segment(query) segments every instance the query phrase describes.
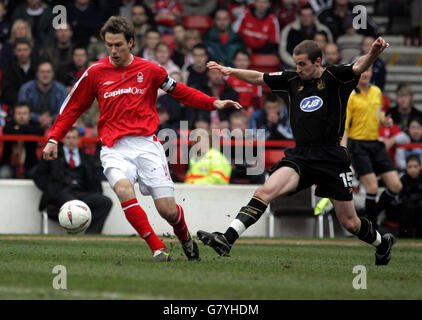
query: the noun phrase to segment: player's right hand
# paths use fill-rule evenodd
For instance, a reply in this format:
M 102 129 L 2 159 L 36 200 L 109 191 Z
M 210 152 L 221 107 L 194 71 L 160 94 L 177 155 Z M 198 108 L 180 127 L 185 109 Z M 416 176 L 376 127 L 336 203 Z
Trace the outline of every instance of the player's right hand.
M 48 160 L 53 160 L 57 158 L 58 154 L 58 145 L 54 143 L 48 142 L 43 150 L 43 159 Z
M 226 76 L 231 74 L 231 69 L 233 68 L 223 66 L 213 61 L 211 61 L 207 63 L 207 67 L 211 70 L 217 70 L 221 72 L 222 74 Z

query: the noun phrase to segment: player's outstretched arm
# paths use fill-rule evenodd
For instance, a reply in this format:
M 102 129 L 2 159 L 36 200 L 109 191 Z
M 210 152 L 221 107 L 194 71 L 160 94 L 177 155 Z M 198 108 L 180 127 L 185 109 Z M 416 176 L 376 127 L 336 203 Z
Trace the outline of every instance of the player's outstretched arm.
M 257 85 L 266 85 L 263 78 L 264 73 L 252 70 L 239 69 L 235 68 L 227 67 L 220 65 L 213 61 L 211 61 L 207 63 L 207 67 L 212 70 L 216 70 L 220 71 L 223 75 L 231 75 L 245 82 Z
M 241 104 L 235 101 L 229 100 L 215 100 L 213 104 L 216 109 L 222 109 L 230 107 L 233 107 L 237 109 L 243 109 L 242 105 Z
M 375 61 L 378 57 L 385 49 L 389 47 L 389 43 L 388 43 L 381 37 L 379 37 L 372 43 L 370 51 L 365 55 L 361 57 L 354 63 L 353 68 L 353 72 L 357 75 L 359 75 L 367 70 Z

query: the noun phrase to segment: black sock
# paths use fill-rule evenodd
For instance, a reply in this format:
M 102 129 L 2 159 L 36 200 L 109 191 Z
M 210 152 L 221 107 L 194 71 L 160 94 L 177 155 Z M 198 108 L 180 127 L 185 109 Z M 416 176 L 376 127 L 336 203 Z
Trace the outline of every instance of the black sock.
M 361 226 L 359 230 L 355 235 L 361 240 L 367 243 L 372 245 L 377 238 L 377 232 L 371 222 L 366 218 L 360 218 L 361 222 Z
M 365 197 L 365 212 L 370 221 L 374 223 L 377 219 L 377 205 L 376 200 L 377 194 L 373 194 L 367 193 Z
M 240 212 L 238 214 L 235 219 L 239 221 L 233 221 L 231 225 L 224 234 L 224 235 L 228 242 L 232 245 L 240 236 L 239 231 L 235 229 L 239 224 L 242 226 L 242 230 L 246 230 L 248 228 L 253 224 L 260 218 L 267 208 L 268 204 L 261 199 L 257 197 L 253 197 L 250 201 L 247 206 L 241 208 Z
M 380 213 L 388 207 L 395 198 L 398 195 L 387 189 L 385 189 L 385 190 L 381 195 L 377 204 L 377 213 Z

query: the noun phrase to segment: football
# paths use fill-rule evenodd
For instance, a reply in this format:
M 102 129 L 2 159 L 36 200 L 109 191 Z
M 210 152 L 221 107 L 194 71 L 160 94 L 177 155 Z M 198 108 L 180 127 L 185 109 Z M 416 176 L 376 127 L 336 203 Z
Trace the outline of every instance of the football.
M 78 200 L 72 200 L 65 203 L 60 209 L 58 218 L 61 226 L 69 233 L 75 234 L 80 233 L 86 230 L 89 226 L 92 218 L 90 209 L 87 204 L 82 201 Z

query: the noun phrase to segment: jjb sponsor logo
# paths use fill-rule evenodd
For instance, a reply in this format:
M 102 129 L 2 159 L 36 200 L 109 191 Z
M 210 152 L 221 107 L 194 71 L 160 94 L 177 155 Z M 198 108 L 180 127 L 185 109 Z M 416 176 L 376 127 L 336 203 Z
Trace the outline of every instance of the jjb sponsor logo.
M 134 87 L 130 87 L 126 89 L 120 89 L 110 92 L 106 92 L 104 93 L 104 97 L 105 99 L 123 94 L 134 94 L 132 95 L 139 94 L 144 94 L 145 89 L 141 89 Z
M 323 100 L 320 97 L 316 96 L 312 96 L 310 97 L 304 98 L 300 103 L 300 109 L 305 112 L 313 112 L 321 108 L 323 104 Z

